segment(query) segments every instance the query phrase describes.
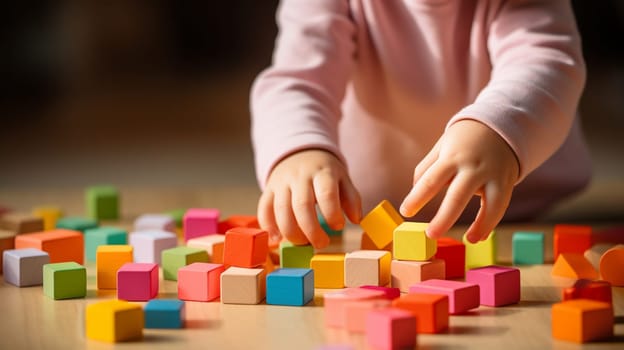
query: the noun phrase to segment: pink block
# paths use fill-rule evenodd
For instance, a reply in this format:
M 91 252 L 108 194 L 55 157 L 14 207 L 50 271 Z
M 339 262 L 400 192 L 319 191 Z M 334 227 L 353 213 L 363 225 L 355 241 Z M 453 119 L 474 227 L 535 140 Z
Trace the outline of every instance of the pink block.
M 345 326 L 345 305 L 350 302 L 357 301 L 377 299 L 385 299 L 385 294 L 381 291 L 358 288 L 348 288 L 341 290 L 324 294 L 324 306 L 326 325 L 330 327 L 336 327 L 341 328 Z
M 197 262 L 183 267 L 178 270 L 178 297 L 180 300 L 195 301 L 210 301 L 220 297 L 220 277 L 224 270 L 224 265 L 220 264 L 206 263 Z
M 406 311 L 393 308 L 374 310 L 368 313 L 366 321 L 366 325 L 367 341 L 373 348 L 386 350 L 384 349 L 412 348 L 415 347 L 417 338 L 416 329 L 416 317 L 411 313 Z
M 447 295 L 449 299 L 449 314 L 459 314 L 467 312 L 469 310 L 479 307 L 480 303 L 480 293 L 479 284 L 457 281 L 435 279 L 431 279 L 412 285 L 409 289 L 409 293 L 417 293 L 440 294 Z
M 162 251 L 168 249 L 177 247 L 178 240 L 176 235 L 170 232 L 158 230 L 149 230 L 130 233 L 129 242 L 132 247 L 133 245 L 133 256 L 134 262 L 147 263 L 155 263 L 161 266 L 161 261 Z
M 184 214 L 183 221 L 184 241 L 194 238 L 218 233 L 218 224 L 220 213 L 219 209 L 215 209 L 193 208 L 195 209 L 190 209 Z
M 480 289 L 480 304 L 488 306 L 501 306 L 520 302 L 520 271 L 516 268 L 491 265 L 489 266 L 472 269 L 467 271 L 466 276 L 466 282 L 478 284 Z
M 366 317 L 369 312 L 376 309 L 389 307 L 391 304 L 390 300 L 386 299 L 375 299 L 371 300 L 366 300 L 349 302 L 344 305 L 345 327 L 348 332 L 359 333 L 366 333 Z
M 156 230 L 165 231 L 169 232 L 176 233 L 176 226 L 175 221 L 170 215 L 162 214 L 143 214 L 136 219 L 134 223 L 134 227 L 135 231 L 139 231 Z
M 429 261 L 408 261 L 392 260 L 391 265 L 391 283 L 392 287 L 399 288 L 401 292 L 408 292 L 410 286 L 419 282 L 430 279 L 445 279 L 445 264 L 444 260 L 438 259 L 434 259 Z
M 117 272 L 117 295 L 118 299 L 130 301 L 146 301 L 154 298 L 158 295 L 159 284 L 158 265 L 154 263 L 125 263 Z
M 397 298 L 400 297 L 401 292 L 400 292 L 399 288 L 389 287 L 377 286 L 371 285 L 367 285 L 365 286 L 361 286 L 360 288 L 375 290 L 381 291 L 385 293 L 385 298 L 389 300 L 392 300 Z

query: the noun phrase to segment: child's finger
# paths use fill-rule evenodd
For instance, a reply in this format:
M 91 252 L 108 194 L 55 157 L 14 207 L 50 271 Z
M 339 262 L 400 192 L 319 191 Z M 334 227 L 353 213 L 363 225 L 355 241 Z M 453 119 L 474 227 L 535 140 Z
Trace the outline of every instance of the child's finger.
M 307 180 L 292 188 L 292 205 L 294 216 L 299 227 L 310 243 L 316 248 L 321 248 L 325 246 L 329 243 L 329 239 L 320 225 L 316 216 L 314 191 L 311 185 Z
M 326 173 L 322 173 L 314 177 L 313 182 L 315 196 L 320 211 L 330 228 L 335 229 L 341 229 L 344 225 L 344 219 L 341 207 L 338 183 L 338 179 Z
M 440 140 L 434 145 L 434 146 L 427 154 L 417 165 L 414 170 L 413 179 L 413 184 L 417 183 L 427 169 L 429 169 L 434 162 L 438 159 L 439 153 L 440 144 Z
M 275 198 L 274 201 L 274 210 L 276 222 L 282 235 L 294 244 L 302 245 L 308 243 L 308 240 L 299 227 L 296 221 L 293 213 L 291 195 L 290 189 L 285 189 L 285 190 L 274 193 Z
M 432 238 L 436 238 L 441 236 L 451 228 L 457 220 L 467 205 L 481 185 L 479 181 L 472 176 L 459 173 L 452 181 L 435 216 L 430 222 L 427 228 L 427 235 Z
M 261 228 L 267 231 L 272 242 L 279 242 L 281 239 L 281 235 L 278 227 L 275 220 L 273 207 L 274 203 L 273 202 L 274 196 L 272 191 L 265 191 L 261 196 L 258 203 L 257 214 L 259 223 Z
M 494 183 L 489 183 L 484 186 L 482 197 L 481 206 L 474 221 L 467 231 L 466 235 L 468 240 L 474 243 L 480 240 L 486 239 L 487 237 L 504 215 L 506 209 L 511 197 L 511 191 L 502 192 L 498 185 Z
M 448 182 L 455 174 L 455 168 L 449 165 L 438 162 L 436 162 L 427 170 L 407 195 L 400 207 L 401 214 L 407 217 L 413 216 L 433 198 Z
M 349 178 L 343 178 L 340 182 L 339 189 L 340 187 L 340 196 L 342 208 L 344 209 L 345 213 L 350 221 L 355 224 L 359 224 L 362 216 L 362 209 L 361 198 L 358 192 L 355 187 L 352 183 Z

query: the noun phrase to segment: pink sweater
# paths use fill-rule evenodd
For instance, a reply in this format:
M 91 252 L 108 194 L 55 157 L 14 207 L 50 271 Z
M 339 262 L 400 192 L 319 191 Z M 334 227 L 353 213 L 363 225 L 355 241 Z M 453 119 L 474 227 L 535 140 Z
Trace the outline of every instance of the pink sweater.
M 364 213 L 386 197 L 397 207 L 411 187 L 413 170 L 449 125 L 463 119 L 475 119 L 492 128 L 510 145 L 520 162 L 521 180 L 516 187 L 505 219 L 518 220 L 533 217 L 563 197 L 584 187 L 590 179 L 590 159 L 575 115 L 585 80 L 585 68 L 575 21 L 568 1 L 488 0 L 283 0 L 278 11 L 279 32 L 272 65 L 257 78 L 251 92 L 252 134 L 258 180 L 262 187 L 273 166 L 287 155 L 302 149 L 321 148 L 334 153 L 346 163 L 353 181 L 362 196 Z M 439 197 L 419 214 L 420 219 L 429 219 L 439 204 Z M 467 208 L 464 219 L 473 217 L 478 205 L 478 199 Z

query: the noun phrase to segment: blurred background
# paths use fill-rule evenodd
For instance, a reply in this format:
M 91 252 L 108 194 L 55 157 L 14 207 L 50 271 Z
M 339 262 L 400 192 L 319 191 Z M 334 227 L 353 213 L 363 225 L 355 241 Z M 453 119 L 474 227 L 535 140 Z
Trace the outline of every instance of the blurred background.
M 257 193 L 249 135 L 249 90 L 255 76 L 269 64 L 276 32 L 275 13 L 278 1 L 237 0 L 233 1 L 117 0 L 49 1 L 7 2 L 0 14 L 0 205 L 3 193 L 19 191 L 31 193 L 44 189 L 76 188 L 98 183 L 108 183 L 130 187 L 187 189 L 212 187 L 249 188 L 252 194 Z M 624 44 L 624 1 L 572 1 L 583 38 L 589 76 L 581 107 L 584 127 L 594 160 L 594 182 L 584 193 L 563 204 L 544 218 L 552 221 L 624 220 Z

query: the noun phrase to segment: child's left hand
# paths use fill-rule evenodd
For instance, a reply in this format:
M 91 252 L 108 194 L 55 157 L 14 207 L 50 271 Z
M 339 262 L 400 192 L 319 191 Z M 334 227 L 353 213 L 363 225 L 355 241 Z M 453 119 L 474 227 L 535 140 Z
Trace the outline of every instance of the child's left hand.
M 472 197 L 476 195 L 481 196 L 481 206 L 474 221 L 467 231 L 467 239 L 473 243 L 486 238 L 502 218 L 509 204 L 513 188 L 519 176 L 519 166 L 517 158 L 511 148 L 494 130 L 475 120 L 465 119 L 455 123 L 448 128 L 425 158 L 415 168 L 413 186 L 401 205 L 400 210 L 401 214 L 407 217 L 413 216 L 431 200 L 434 196 L 448 185 L 448 189 L 436 214 L 429 224 L 427 230 L 428 237 L 437 238 L 444 234 L 453 226 Z

